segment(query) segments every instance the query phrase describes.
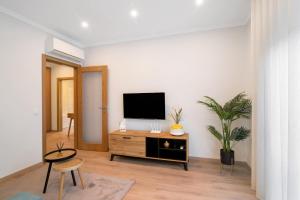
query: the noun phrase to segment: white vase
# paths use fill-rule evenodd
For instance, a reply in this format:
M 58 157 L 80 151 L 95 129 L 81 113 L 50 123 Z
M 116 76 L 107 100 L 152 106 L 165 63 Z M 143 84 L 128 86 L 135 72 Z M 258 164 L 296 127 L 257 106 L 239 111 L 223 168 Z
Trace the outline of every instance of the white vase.
M 126 121 L 124 118 L 120 123 L 119 128 L 121 133 L 122 132 L 126 132 Z
M 176 136 L 180 136 L 184 134 L 185 133 L 183 129 L 171 129 L 170 134 Z

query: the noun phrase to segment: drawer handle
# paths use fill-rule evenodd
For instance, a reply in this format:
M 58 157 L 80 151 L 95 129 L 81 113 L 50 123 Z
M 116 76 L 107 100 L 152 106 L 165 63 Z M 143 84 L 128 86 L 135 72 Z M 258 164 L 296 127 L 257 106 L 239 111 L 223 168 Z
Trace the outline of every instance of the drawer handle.
M 124 136 L 123 139 L 131 139 L 131 137 L 128 137 Z

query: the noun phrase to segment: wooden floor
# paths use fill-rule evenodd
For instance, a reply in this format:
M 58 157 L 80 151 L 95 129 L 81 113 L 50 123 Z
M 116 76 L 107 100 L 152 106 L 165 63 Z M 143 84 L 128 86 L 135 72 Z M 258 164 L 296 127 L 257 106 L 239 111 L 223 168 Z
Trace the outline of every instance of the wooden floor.
M 184 171 L 181 164 L 133 158 L 119 157 L 116 156 L 114 161 L 109 161 L 109 154 L 102 152 L 79 151 L 77 156 L 85 159 L 85 163 L 82 168 L 85 172 L 97 173 L 102 175 L 135 180 L 136 183 L 126 196 L 125 200 L 140 200 L 138 199 L 149 200 L 157 199 L 164 200 L 225 200 L 256 200 L 254 191 L 250 189 L 250 169 L 245 165 L 240 163 L 236 165 L 232 175 L 229 168 L 225 169 L 220 175 L 220 166 L 218 161 L 208 159 L 190 158 L 189 171 Z M 66 129 L 62 132 L 53 132 L 47 134 L 47 151 L 56 150 L 56 143 L 62 141 L 65 143 L 65 147 L 74 147 L 74 137 L 72 133 L 68 139 Z
M 67 129 L 63 129 L 63 131 L 59 132 L 48 132 L 46 135 L 46 146 L 47 152 L 57 149 L 56 144 L 62 142 L 64 143 L 64 148 L 74 148 L 74 139 L 73 128 L 71 128 L 70 135 L 68 138 L 68 132 L 67 134 L 68 129 L 66 128 Z
M 250 189 L 250 171 L 244 164 L 237 164 L 231 176 L 230 169 L 225 169 L 221 175 L 220 170 L 219 162 L 215 160 L 192 158 L 189 167 L 189 171 L 184 171 L 182 165 L 173 163 L 124 157 L 115 157 L 115 161 L 109 161 L 109 153 L 79 151 L 78 156 L 85 159 L 85 163 L 82 168 L 85 172 L 97 173 L 102 175 L 135 180 L 136 183 L 126 196 L 125 200 L 140 200 L 138 199 L 149 200 L 157 199 L 166 200 L 251 200 L 255 200 L 255 192 Z

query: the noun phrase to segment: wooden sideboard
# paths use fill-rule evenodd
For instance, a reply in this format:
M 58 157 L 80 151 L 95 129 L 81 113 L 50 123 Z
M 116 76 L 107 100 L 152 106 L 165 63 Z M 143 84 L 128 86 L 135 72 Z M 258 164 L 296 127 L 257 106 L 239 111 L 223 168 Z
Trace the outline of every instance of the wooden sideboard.
M 188 160 L 189 162 L 188 154 L 189 144 L 188 137 L 188 133 L 181 136 L 174 136 L 168 133 L 151 133 L 148 131 L 144 131 L 128 130 L 125 132 L 120 132 L 119 130 L 113 132 L 109 134 L 109 150 L 111 154 L 111 162 L 115 156 L 127 156 L 168 161 L 181 163 L 184 165 L 184 169 L 188 171 Z M 165 143 L 169 143 L 169 147 L 166 147 Z

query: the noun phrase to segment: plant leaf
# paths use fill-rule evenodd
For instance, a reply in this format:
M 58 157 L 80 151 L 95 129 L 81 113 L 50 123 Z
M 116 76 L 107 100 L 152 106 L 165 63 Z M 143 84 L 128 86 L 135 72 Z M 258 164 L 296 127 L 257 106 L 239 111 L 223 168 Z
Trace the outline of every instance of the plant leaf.
M 207 106 L 210 110 L 215 112 L 219 117 L 221 120 L 224 119 L 224 111 L 221 105 L 214 100 L 213 98 L 207 96 L 203 97 L 207 100 L 203 101 L 199 101 L 197 102 Z
M 234 98 L 230 100 L 224 105 L 223 109 L 226 114 L 225 117 L 226 115 L 225 119 L 228 120 L 234 121 L 235 120 L 242 117 L 243 118 L 250 118 L 252 110 L 252 104 L 251 100 L 246 98 L 246 94 L 242 92 L 242 93 L 237 94 Z
M 213 135 L 221 142 L 222 142 L 223 138 L 222 134 L 218 131 L 217 131 L 215 127 L 210 125 L 210 126 L 207 127 L 208 131 Z
M 231 141 L 240 141 L 246 139 L 250 134 L 250 130 L 245 128 L 245 126 L 244 128 L 243 126 L 239 128 L 237 127 L 232 130 L 230 138 Z

